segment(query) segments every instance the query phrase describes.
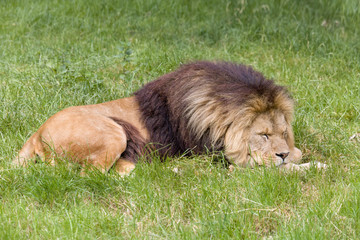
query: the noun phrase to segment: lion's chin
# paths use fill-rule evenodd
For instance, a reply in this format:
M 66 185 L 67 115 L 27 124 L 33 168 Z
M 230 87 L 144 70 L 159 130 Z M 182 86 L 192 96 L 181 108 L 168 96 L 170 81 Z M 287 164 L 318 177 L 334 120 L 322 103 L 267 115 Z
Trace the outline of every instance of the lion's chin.
M 282 160 L 278 160 L 274 162 L 273 161 L 271 165 L 276 166 L 274 167 L 279 167 L 284 164 L 284 161 Z
M 280 167 L 285 164 L 286 164 L 283 160 L 281 163 L 277 164 L 275 164 L 276 167 Z
M 249 154 L 248 157 L 248 165 L 251 167 L 258 166 L 275 167 L 279 167 L 286 163 L 282 160 L 284 159 L 275 159 L 275 160 L 271 157 L 264 157 L 257 155 L 254 156 Z

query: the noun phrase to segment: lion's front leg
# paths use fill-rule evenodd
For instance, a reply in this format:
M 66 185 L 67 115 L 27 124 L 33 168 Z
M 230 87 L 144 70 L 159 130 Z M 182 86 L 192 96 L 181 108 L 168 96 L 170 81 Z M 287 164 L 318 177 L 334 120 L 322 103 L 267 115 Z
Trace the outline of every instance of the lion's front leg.
M 126 176 L 130 174 L 131 172 L 135 167 L 135 163 L 131 161 L 121 158 L 119 159 L 118 159 L 114 166 L 116 171 L 122 176 Z
M 302 164 L 286 163 L 281 165 L 279 168 L 283 170 L 297 171 L 301 171 L 306 170 L 312 167 L 312 166 L 318 169 L 327 169 L 328 167 L 328 165 L 323 163 L 318 162 L 314 161 L 316 162 L 311 162 Z

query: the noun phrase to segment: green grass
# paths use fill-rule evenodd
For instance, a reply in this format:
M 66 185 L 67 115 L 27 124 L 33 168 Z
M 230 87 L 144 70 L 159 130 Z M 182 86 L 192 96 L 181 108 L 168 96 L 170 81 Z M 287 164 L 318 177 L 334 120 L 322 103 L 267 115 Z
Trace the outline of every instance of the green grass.
M 350 136 L 360 131 L 360 5 L 357 0 L 255 1 L 175 1 L 145 0 L 121 1 L 49 0 L 14 1 L 2 0 L 0 6 L 0 239 L 7 239 L 217 239 L 256 239 L 260 238 L 291 239 L 351 239 L 360 237 L 360 139 L 349 141 Z M 161 163 L 156 160 L 151 164 L 140 163 L 130 177 L 122 178 L 114 173 L 102 174 L 95 172 L 83 178 L 76 167 L 61 164 L 54 167 L 38 164 L 25 169 L 12 168 L 9 163 L 28 137 L 51 115 L 68 106 L 98 103 L 127 96 L 144 84 L 184 63 L 197 59 L 233 61 L 250 65 L 289 88 L 297 102 L 294 125 L 297 145 L 304 153 L 304 161 L 319 161 L 328 163 L 331 167 L 326 171 L 310 170 L 304 173 L 283 174 L 276 169 L 237 169 L 232 173 L 208 156 L 174 159 Z

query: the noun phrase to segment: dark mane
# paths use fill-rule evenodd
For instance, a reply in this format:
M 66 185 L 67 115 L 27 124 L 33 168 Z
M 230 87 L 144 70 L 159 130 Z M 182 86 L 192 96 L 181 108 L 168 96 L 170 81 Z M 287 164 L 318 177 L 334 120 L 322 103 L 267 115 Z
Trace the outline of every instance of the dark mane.
M 254 99 L 260 99 L 265 104 L 253 106 L 255 112 L 264 112 L 274 108 L 282 108 L 289 112 L 289 119 L 293 109 L 287 108 L 278 103 L 276 97 L 283 96 L 288 102 L 292 102 L 285 88 L 274 84 L 273 80 L 268 80 L 260 73 L 247 66 L 224 62 L 215 63 L 202 61 L 184 65 L 174 72 L 165 75 L 146 85 L 135 93 L 142 115 L 142 119 L 150 134 L 150 142 L 157 144 L 157 148 L 162 147 L 159 151 L 161 155 L 174 155 L 182 153 L 189 149 L 194 153 L 203 153 L 206 149 L 215 150 L 223 150 L 223 136 L 213 139 L 210 134 L 215 131 L 212 123 L 206 124 L 207 116 L 218 118 L 216 123 L 225 129 L 231 124 L 230 118 L 236 115 L 238 110 L 245 106 L 249 107 Z M 190 125 L 198 113 L 199 126 Z M 200 128 L 203 120 L 205 128 L 200 131 L 194 129 Z

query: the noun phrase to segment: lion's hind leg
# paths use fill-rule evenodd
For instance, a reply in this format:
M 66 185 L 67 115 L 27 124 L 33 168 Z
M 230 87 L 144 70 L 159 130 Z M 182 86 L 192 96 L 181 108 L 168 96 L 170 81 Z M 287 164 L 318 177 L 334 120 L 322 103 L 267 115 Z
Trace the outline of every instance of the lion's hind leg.
M 104 173 L 108 172 L 114 165 L 118 160 L 127 147 L 125 134 L 115 134 L 111 137 L 109 136 L 105 138 L 106 145 L 96 151 L 92 151 L 86 159 L 81 163 L 85 164 L 91 168 L 94 167 Z
M 49 161 L 53 162 L 58 159 L 64 159 L 84 165 L 96 168 L 103 172 L 107 172 L 120 157 L 127 147 L 127 136 L 124 128 L 113 120 L 103 115 L 73 112 L 69 111 L 62 111 L 47 120 L 39 129 L 36 133 L 29 138 L 20 151 L 18 155 L 13 161 L 14 166 L 26 166 L 30 160 L 34 159 L 38 156 L 44 161 Z
M 39 156 L 44 161 L 50 161 L 54 162 L 57 159 L 66 159 L 72 162 L 76 162 L 83 166 L 87 165 L 88 167 L 97 169 L 103 173 L 114 167 L 117 172 L 123 175 L 129 173 L 135 166 L 137 156 L 141 155 L 145 141 L 136 127 L 125 121 L 114 118 L 110 118 L 99 114 L 95 114 L 81 113 L 69 111 L 62 111 L 52 117 L 42 125 L 36 133 L 26 142 L 16 158 L 12 161 L 15 166 L 26 166 L 29 161 Z
M 95 168 L 104 173 L 109 171 L 127 148 L 127 135 L 125 129 L 110 118 L 103 116 L 96 115 L 91 117 L 91 120 L 87 119 L 83 119 L 76 130 L 73 129 L 71 136 L 67 139 L 58 139 L 56 149 L 58 152 L 61 147 L 61 150 L 65 150 L 66 157 L 74 161 L 91 168 Z

